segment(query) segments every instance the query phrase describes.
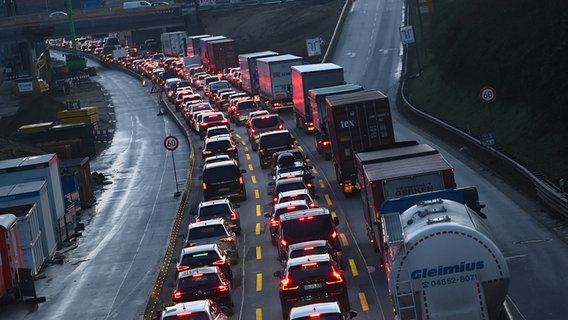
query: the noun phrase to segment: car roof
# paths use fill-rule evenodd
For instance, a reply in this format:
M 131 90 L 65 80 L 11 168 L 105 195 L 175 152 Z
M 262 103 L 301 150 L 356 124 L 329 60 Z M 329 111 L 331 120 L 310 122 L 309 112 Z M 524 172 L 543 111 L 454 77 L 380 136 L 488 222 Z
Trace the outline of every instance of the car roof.
M 222 141 L 228 141 L 232 144 L 233 139 L 232 141 L 230 134 L 228 134 L 224 133 L 226 134 L 221 134 L 215 135 L 205 140 L 205 145 L 207 145 L 211 143 Z
M 283 181 L 295 179 L 299 179 L 303 181 L 304 179 L 304 175 L 306 174 L 305 170 L 299 170 L 301 169 L 298 170 L 276 174 L 275 179 L 275 180 L 279 181 Z
M 176 315 L 182 312 L 194 312 L 207 311 L 210 303 L 209 298 L 204 300 L 200 300 L 185 302 L 178 303 L 172 306 L 166 307 L 162 314 L 162 318 L 171 317 Z
M 330 255 L 326 253 L 322 254 L 316 254 L 298 257 L 296 258 L 291 258 L 287 260 L 286 267 L 296 266 L 312 262 L 328 262 L 332 261 L 332 259 Z
M 217 244 L 215 243 L 209 243 L 211 244 L 194 245 L 196 246 L 187 247 L 182 249 L 182 255 L 190 254 L 193 253 L 198 252 L 215 250 L 217 248 Z
M 220 199 L 208 201 L 199 202 L 201 203 L 197 206 L 200 208 L 204 207 L 209 206 L 226 203 L 226 204 L 230 203 L 229 200 L 230 199 L 225 198 L 221 199 Z
M 229 160 L 231 160 L 230 156 L 225 154 L 219 154 L 221 155 L 211 156 L 206 158 L 205 160 L 205 164 L 215 163 L 215 160 L 219 160 L 217 162 Z M 220 160 L 221 159 L 223 160 Z
M 275 135 L 285 133 L 291 134 L 290 133 L 287 129 L 282 129 L 284 130 L 276 130 L 268 132 L 261 133 L 260 136 L 263 137 L 261 136 Z
M 274 211 L 278 211 L 277 210 L 282 208 L 286 208 L 290 206 L 306 206 L 306 209 L 310 208 L 309 207 L 306 200 L 302 199 L 303 200 L 294 200 L 276 204 L 274 206 Z
M 212 168 L 228 166 L 238 166 L 236 162 L 237 161 L 230 159 L 232 160 L 221 161 L 213 163 L 209 163 L 204 166 L 204 170 L 208 168 Z
M 196 228 L 203 227 L 211 225 L 219 225 L 219 224 L 224 226 L 225 224 L 225 220 L 222 218 L 212 218 L 214 219 L 203 220 L 198 222 L 194 222 L 189 224 L 189 228 Z
M 216 266 L 205 266 L 201 267 L 185 270 L 179 273 L 178 278 L 178 279 L 192 276 L 193 275 L 203 273 L 219 273 L 219 268 Z
M 337 313 L 342 314 L 341 309 L 338 302 L 334 301 L 335 302 L 326 302 L 304 305 L 292 308 L 290 311 L 290 319 L 307 318 L 314 314 L 330 314 Z
M 212 130 L 210 131 L 214 130 L 217 130 L 222 128 L 226 129 L 230 131 L 230 130 L 227 125 L 219 125 L 217 126 L 209 127 L 207 130 L 207 131 Z
M 309 240 L 311 241 L 306 241 L 292 244 L 288 247 L 289 252 L 293 251 L 294 250 L 300 249 L 308 247 L 320 247 L 327 246 L 328 243 L 327 240 Z
M 297 190 L 293 190 L 282 192 L 279 193 L 279 197 L 283 197 L 296 195 L 305 194 L 310 195 L 310 193 L 308 189 L 295 189 Z
M 319 215 L 331 215 L 328 209 L 319 207 L 321 208 L 314 208 L 303 210 L 296 211 L 284 214 L 280 218 L 281 221 L 293 220 L 298 219 L 304 217 Z

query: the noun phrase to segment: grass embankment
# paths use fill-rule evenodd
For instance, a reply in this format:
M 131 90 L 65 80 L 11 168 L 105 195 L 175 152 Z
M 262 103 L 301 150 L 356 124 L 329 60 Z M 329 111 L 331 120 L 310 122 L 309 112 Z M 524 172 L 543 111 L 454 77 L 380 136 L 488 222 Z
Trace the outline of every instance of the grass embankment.
M 483 133 L 494 132 L 497 145 L 503 152 L 532 170 L 541 174 L 556 185 L 561 178 L 568 179 L 568 79 L 565 75 L 568 70 L 568 13 L 568 3 L 561 1 L 519 0 L 513 4 L 508 1 L 502 0 L 463 2 L 459 1 L 441 0 L 433 2 L 433 13 L 422 16 L 424 39 L 420 32 L 419 21 L 414 14 L 410 22 L 414 26 L 422 68 L 421 76 L 407 81 L 407 91 L 414 105 L 427 112 L 479 138 Z M 496 100 L 490 103 L 481 102 L 479 95 L 481 88 L 487 85 L 494 87 L 497 93 Z M 411 45 L 407 75 L 418 73 L 418 63 L 415 46 Z

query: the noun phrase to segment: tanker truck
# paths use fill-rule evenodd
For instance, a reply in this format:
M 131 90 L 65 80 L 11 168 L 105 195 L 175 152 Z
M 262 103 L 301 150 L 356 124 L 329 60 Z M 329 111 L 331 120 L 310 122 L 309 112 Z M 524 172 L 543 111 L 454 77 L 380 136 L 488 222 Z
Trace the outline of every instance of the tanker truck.
M 505 319 L 504 303 L 509 285 L 509 270 L 504 256 L 493 240 L 483 220 L 486 216 L 480 212 L 476 188 L 466 188 L 423 193 L 385 201 L 381 208 L 381 217 L 383 232 L 383 257 L 386 277 L 396 319 L 454 319 L 458 320 L 477 319 Z

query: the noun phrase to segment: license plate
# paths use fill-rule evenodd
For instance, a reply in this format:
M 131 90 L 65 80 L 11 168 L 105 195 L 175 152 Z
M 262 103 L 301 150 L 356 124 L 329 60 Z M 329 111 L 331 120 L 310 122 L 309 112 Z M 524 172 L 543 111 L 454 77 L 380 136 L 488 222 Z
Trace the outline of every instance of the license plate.
M 304 286 L 304 290 L 308 290 L 317 289 L 322 287 L 322 284 L 320 283 L 315 283 L 317 284 L 312 284 L 306 285 Z
M 226 188 L 219 188 L 218 191 L 221 192 L 226 192 L 230 191 L 230 188 L 228 187 L 224 187 Z
M 247 118 L 247 116 L 239 116 L 239 120 L 246 120 Z

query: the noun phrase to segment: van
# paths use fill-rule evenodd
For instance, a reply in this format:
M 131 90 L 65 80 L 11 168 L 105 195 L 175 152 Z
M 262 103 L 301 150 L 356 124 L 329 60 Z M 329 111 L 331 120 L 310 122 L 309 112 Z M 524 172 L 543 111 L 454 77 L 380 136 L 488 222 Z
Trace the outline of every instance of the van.
M 129 1 L 123 3 L 123 8 L 126 9 L 135 8 L 146 7 L 150 7 L 151 5 L 151 3 L 147 1 Z
M 243 201 L 247 199 L 244 180 L 242 174 L 247 171 L 239 169 L 238 163 L 234 160 L 226 160 L 228 161 L 223 161 L 205 164 L 203 169 L 202 182 L 202 188 L 204 200 L 207 201 L 216 199 L 231 198 L 237 199 Z
M 258 141 L 259 160 L 261 168 L 264 169 L 268 167 L 272 162 L 272 157 L 275 152 L 293 149 L 295 149 L 295 138 L 293 138 L 288 130 L 276 130 L 268 132 L 261 133 Z

